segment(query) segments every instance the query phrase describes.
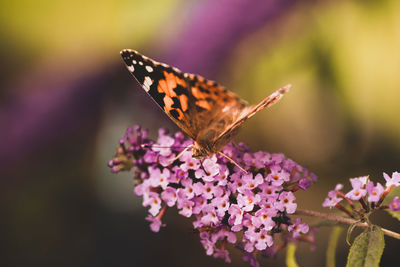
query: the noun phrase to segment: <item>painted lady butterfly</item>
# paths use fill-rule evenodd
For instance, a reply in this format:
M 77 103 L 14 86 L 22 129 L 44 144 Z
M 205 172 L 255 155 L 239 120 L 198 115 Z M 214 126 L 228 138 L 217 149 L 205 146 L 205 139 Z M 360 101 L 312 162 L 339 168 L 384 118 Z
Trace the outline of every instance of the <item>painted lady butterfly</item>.
M 198 158 L 202 158 L 217 153 L 227 144 L 237 132 L 242 123 L 259 111 L 266 107 L 270 106 L 279 100 L 285 92 L 289 91 L 290 85 L 284 87 L 279 89 L 266 98 L 257 105 L 251 106 L 248 103 L 215 82 L 206 79 L 198 75 L 183 73 L 179 70 L 166 64 L 157 62 L 141 54 L 134 50 L 125 49 L 121 51 L 121 55 L 129 71 L 151 97 L 180 128 L 194 140 L 194 144 L 192 150 L 193 157 Z

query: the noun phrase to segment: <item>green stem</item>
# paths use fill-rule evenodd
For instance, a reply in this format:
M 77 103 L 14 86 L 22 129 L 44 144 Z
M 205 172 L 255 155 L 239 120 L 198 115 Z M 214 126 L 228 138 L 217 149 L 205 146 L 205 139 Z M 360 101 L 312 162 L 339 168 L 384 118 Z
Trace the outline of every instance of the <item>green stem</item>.
M 322 218 L 327 220 L 334 221 L 341 224 L 350 224 L 348 225 L 356 224 L 357 227 L 367 228 L 370 226 L 366 223 L 361 223 L 356 220 L 351 218 L 347 218 L 335 215 L 309 210 L 307 210 L 297 209 L 295 214 L 298 215 L 302 215 L 315 217 Z M 400 240 L 400 234 L 386 229 L 382 228 L 383 233 L 386 235 Z

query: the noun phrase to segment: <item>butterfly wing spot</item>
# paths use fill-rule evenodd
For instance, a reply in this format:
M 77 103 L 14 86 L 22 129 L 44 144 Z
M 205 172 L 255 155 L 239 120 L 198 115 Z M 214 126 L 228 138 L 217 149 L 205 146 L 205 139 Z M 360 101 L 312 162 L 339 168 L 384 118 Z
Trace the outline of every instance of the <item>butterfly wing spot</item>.
M 182 120 L 184 117 L 184 116 L 181 110 L 177 109 L 171 109 L 169 112 L 170 115 L 174 118 L 178 120 Z
M 147 66 L 145 67 L 146 69 L 149 73 L 153 72 L 153 68 L 151 66 Z
M 179 96 L 180 106 L 181 104 L 182 109 L 184 112 L 188 110 L 188 97 L 185 95 L 183 94 Z
M 164 102 L 166 112 L 167 111 L 168 111 L 172 109 L 172 104 L 173 106 L 174 102 L 172 98 L 170 96 L 166 95 L 163 100 Z
M 158 90 L 161 94 L 161 92 L 166 93 L 166 95 L 173 97 L 173 96 L 177 96 L 175 89 L 179 87 L 179 86 L 186 87 L 186 82 L 173 74 L 166 71 L 163 72 L 165 79 L 159 81 L 158 88 Z
M 134 66 L 130 65 L 132 66 L 127 66 L 128 70 L 133 73 L 135 70 Z
M 206 89 L 199 87 L 192 87 L 192 91 L 191 89 L 193 96 L 197 99 L 204 99 L 208 97 L 209 95 L 209 91 Z
M 143 62 L 141 61 L 138 62 L 139 65 L 143 66 Z
M 149 76 L 145 76 L 143 86 L 146 92 L 147 92 L 150 90 L 151 84 L 152 86 L 153 81 Z
M 136 60 L 132 60 L 133 65 L 134 64 L 137 64 L 137 61 Z
M 210 101 L 208 101 L 204 99 L 202 100 L 198 100 L 194 103 L 198 106 L 206 110 L 209 110 L 210 112 L 211 108 Z

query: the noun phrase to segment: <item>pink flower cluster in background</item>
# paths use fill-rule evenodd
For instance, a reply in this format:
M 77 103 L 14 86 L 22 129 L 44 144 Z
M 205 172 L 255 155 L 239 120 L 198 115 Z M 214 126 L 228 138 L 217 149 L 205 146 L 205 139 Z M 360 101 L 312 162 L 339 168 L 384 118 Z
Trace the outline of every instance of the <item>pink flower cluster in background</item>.
M 392 189 L 394 187 L 400 186 L 400 173 L 394 171 L 391 177 L 387 173 L 383 173 L 383 176 L 386 181 L 385 187 L 379 183 L 374 184 L 374 182 L 369 180 L 369 176 L 366 176 L 354 178 L 350 178 L 350 182 L 353 188 L 349 192 L 345 193 L 342 192 L 343 186 L 342 184 L 337 184 L 334 190 L 331 190 L 322 205 L 331 208 L 335 207 L 346 213 L 348 215 L 353 218 L 359 219 L 361 213 L 356 210 L 356 206 L 354 201 L 359 202 L 365 213 L 368 213 L 373 210 L 380 209 L 389 209 L 393 211 L 400 211 L 400 202 L 399 197 L 395 196 L 389 205 L 382 205 L 382 203 L 385 198 Z M 351 208 L 350 210 L 339 203 L 343 200 L 345 200 Z

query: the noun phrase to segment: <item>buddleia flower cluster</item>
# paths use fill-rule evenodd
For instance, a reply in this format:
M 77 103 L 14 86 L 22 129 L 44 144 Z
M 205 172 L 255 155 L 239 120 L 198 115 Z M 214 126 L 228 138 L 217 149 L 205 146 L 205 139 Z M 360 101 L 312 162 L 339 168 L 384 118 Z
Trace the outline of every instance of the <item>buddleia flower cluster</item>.
M 127 129 L 126 134 L 120 141 L 115 158 L 108 163 L 113 172 L 127 171 L 134 167 L 135 194 L 143 198 L 143 206 L 149 208 L 148 220 L 152 231 L 157 232 L 164 226 L 162 219 L 169 207 L 176 206 L 180 215 L 193 219 L 193 226 L 200 235 L 200 241 L 207 254 L 230 262 L 229 253 L 226 246 L 230 243 L 243 251 L 243 259 L 253 266 L 259 266 L 255 255 L 273 256 L 290 241 L 313 241 L 313 237 L 305 234 L 309 232 L 309 226 L 298 218 L 294 220 L 290 217 L 295 213 L 297 207 L 295 194 L 296 190 L 305 190 L 316 180 L 316 176 L 305 168 L 281 154 L 270 154 L 266 152 L 250 152 L 249 148 L 243 144 L 229 144 L 221 151 L 248 172 L 242 170 L 226 157 L 217 154 L 200 160 L 192 157 L 191 150 L 187 151 L 177 158 L 184 148 L 193 144 L 193 140 L 187 140 L 181 132 L 171 135 L 164 129 L 160 129 L 157 143 L 149 139 L 147 131 L 136 126 Z
M 342 192 L 343 186 L 342 184 L 337 184 L 334 190 L 329 191 L 328 196 L 323 203 L 323 206 L 331 208 L 335 207 L 345 213 L 352 218 L 363 221 L 367 221 L 369 214 L 378 209 L 389 209 L 393 211 L 400 211 L 400 201 L 398 196 L 394 197 L 389 205 L 382 205 L 383 201 L 391 190 L 395 187 L 400 186 L 400 173 L 396 172 L 393 172 L 392 177 L 385 173 L 382 174 L 386 182 L 384 186 L 378 182 L 376 184 L 368 178 L 370 176 L 365 176 L 354 178 L 350 178 L 350 182 L 352 187 L 350 191 L 346 193 Z M 342 200 L 346 202 L 348 207 L 341 204 Z

